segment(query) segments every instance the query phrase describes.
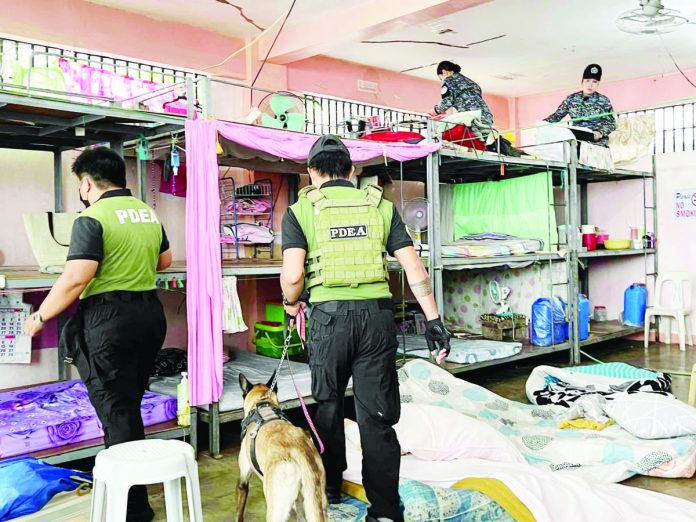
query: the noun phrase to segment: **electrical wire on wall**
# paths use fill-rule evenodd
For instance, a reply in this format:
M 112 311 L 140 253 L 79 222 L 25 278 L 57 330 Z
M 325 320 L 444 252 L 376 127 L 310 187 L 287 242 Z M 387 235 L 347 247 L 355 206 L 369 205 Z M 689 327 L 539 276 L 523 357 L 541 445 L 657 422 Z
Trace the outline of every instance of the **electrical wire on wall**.
M 258 79 L 259 76 L 268 59 L 277 40 L 282 32 L 285 25 L 289 17 L 292 12 L 297 0 L 293 0 L 291 5 L 287 12 L 283 21 L 266 54 L 250 86 L 253 87 Z
M 279 17 L 269 26 L 262 32 L 258 35 L 251 41 L 235 51 L 229 55 L 223 60 L 217 64 L 206 67 L 200 70 L 205 71 L 219 67 L 229 62 L 229 61 L 255 44 L 265 35 L 270 32 L 273 28 L 285 18 L 286 20 L 289 15 L 290 9 L 288 13 Z
M 674 65 L 678 71 L 690 85 L 696 88 L 696 84 L 691 80 L 681 68 L 667 46 L 661 34 L 659 36 L 661 41 L 663 44 L 664 48 L 671 60 Z

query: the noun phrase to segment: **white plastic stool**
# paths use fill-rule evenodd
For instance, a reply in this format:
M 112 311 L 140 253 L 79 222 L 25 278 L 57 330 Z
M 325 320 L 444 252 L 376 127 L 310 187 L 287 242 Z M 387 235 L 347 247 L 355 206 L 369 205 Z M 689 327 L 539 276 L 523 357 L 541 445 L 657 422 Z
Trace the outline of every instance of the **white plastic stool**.
M 183 522 L 182 496 L 180 479 L 184 478 L 186 482 L 189 516 L 191 522 L 203 522 L 197 463 L 193 448 L 183 441 L 151 439 L 118 444 L 102 451 L 97 455 L 93 472 L 94 482 L 90 522 L 125 522 L 129 489 L 134 485 L 164 484 L 166 512 L 168 522 Z
M 648 348 L 651 318 L 658 316 L 667 316 L 676 320 L 679 332 L 679 338 L 680 350 L 684 351 L 686 344 L 692 345 L 690 313 L 691 313 L 691 298 L 694 285 L 694 275 L 687 272 L 667 272 L 658 275 L 655 290 L 655 304 L 646 310 L 644 335 L 644 347 Z M 672 288 L 672 299 L 670 303 L 663 301 L 662 295 L 664 287 L 669 284 Z M 671 336 L 670 319 L 667 319 L 666 343 L 671 345 Z M 659 330 L 656 336 L 659 342 Z

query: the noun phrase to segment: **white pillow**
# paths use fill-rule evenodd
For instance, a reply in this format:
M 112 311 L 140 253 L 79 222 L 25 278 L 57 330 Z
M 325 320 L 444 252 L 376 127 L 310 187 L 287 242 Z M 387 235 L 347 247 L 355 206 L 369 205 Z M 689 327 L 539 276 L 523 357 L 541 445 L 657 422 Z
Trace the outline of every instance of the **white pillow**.
M 612 418 L 622 427 L 637 437 L 645 439 L 659 439 L 696 434 L 696 408 L 674 398 L 654 393 L 644 392 L 632 394 L 622 394 L 607 403 L 605 409 L 605 413 Z
M 403 451 L 411 454 L 421 459 L 430 461 L 441 460 L 453 460 L 463 458 L 474 458 L 502 462 L 515 462 L 526 463 L 525 459 L 510 440 L 490 426 L 483 422 L 460 413 L 455 410 L 437 406 L 407 403 L 402 405 L 400 422 L 394 427 Z

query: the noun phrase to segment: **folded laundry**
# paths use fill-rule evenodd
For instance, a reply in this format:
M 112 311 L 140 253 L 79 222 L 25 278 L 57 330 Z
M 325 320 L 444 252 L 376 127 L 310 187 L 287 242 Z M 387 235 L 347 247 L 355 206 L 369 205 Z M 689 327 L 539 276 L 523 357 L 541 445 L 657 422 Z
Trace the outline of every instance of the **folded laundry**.
M 235 240 L 242 242 L 258 244 L 266 244 L 271 243 L 274 239 L 273 231 L 269 228 L 265 226 L 248 223 L 239 223 L 236 225 L 223 225 L 223 235 L 221 239 L 224 242 L 235 242 Z

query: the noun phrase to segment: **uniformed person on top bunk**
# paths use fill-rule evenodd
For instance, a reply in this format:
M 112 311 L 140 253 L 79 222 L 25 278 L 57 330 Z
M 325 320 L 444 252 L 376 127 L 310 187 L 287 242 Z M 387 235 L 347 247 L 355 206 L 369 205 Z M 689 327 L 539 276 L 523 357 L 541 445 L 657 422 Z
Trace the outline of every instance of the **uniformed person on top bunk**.
M 326 490 L 329 503 L 340 503 L 342 476 L 346 468 L 344 421 L 344 395 L 351 376 L 363 454 L 363 482 L 370 505 L 366 521 L 403 521 L 398 491 L 400 448 L 393 426 L 399 420 L 400 406 L 395 353 L 398 346 L 385 256 L 392 253 L 403 267 L 411 289 L 426 316 L 425 337 L 430 350 L 443 357 L 449 352 L 449 334 L 440 319 L 429 277 L 394 205 L 383 197 L 382 189 L 372 185 L 364 190 L 356 189 L 350 180 L 355 172 L 348 149 L 337 136 L 325 135 L 312 146 L 307 163 L 312 184 L 301 191 L 297 202 L 287 210 L 282 223 L 283 262 L 281 281 L 286 312 L 295 317 L 299 311 L 298 301 L 304 289 L 309 291 L 311 307 L 309 341 L 309 363 L 311 370 L 312 394 L 317 403 L 315 418 L 317 432 L 326 446 L 322 458 L 326 474 Z
M 476 82 L 461 74 L 461 67 L 449 61 L 441 61 L 437 67 L 437 76 L 443 82 L 441 90 L 442 101 L 429 113 L 431 117 L 442 114 L 452 107 L 459 112 L 481 110 L 481 125 L 480 129 L 473 128 L 477 134 L 484 139 L 491 131 L 493 124 L 493 115 L 483 98 L 481 88 Z
M 597 91 L 602 75 L 602 68 L 597 64 L 590 64 L 584 70 L 582 80 L 582 90 L 570 95 L 565 99 L 554 113 L 544 120 L 548 122 L 557 122 L 567 116 L 572 120 L 580 119 L 573 126 L 589 128 L 592 132 L 592 142 L 601 146 L 608 146 L 609 135 L 616 129 L 616 122 L 612 105 L 609 99 Z

